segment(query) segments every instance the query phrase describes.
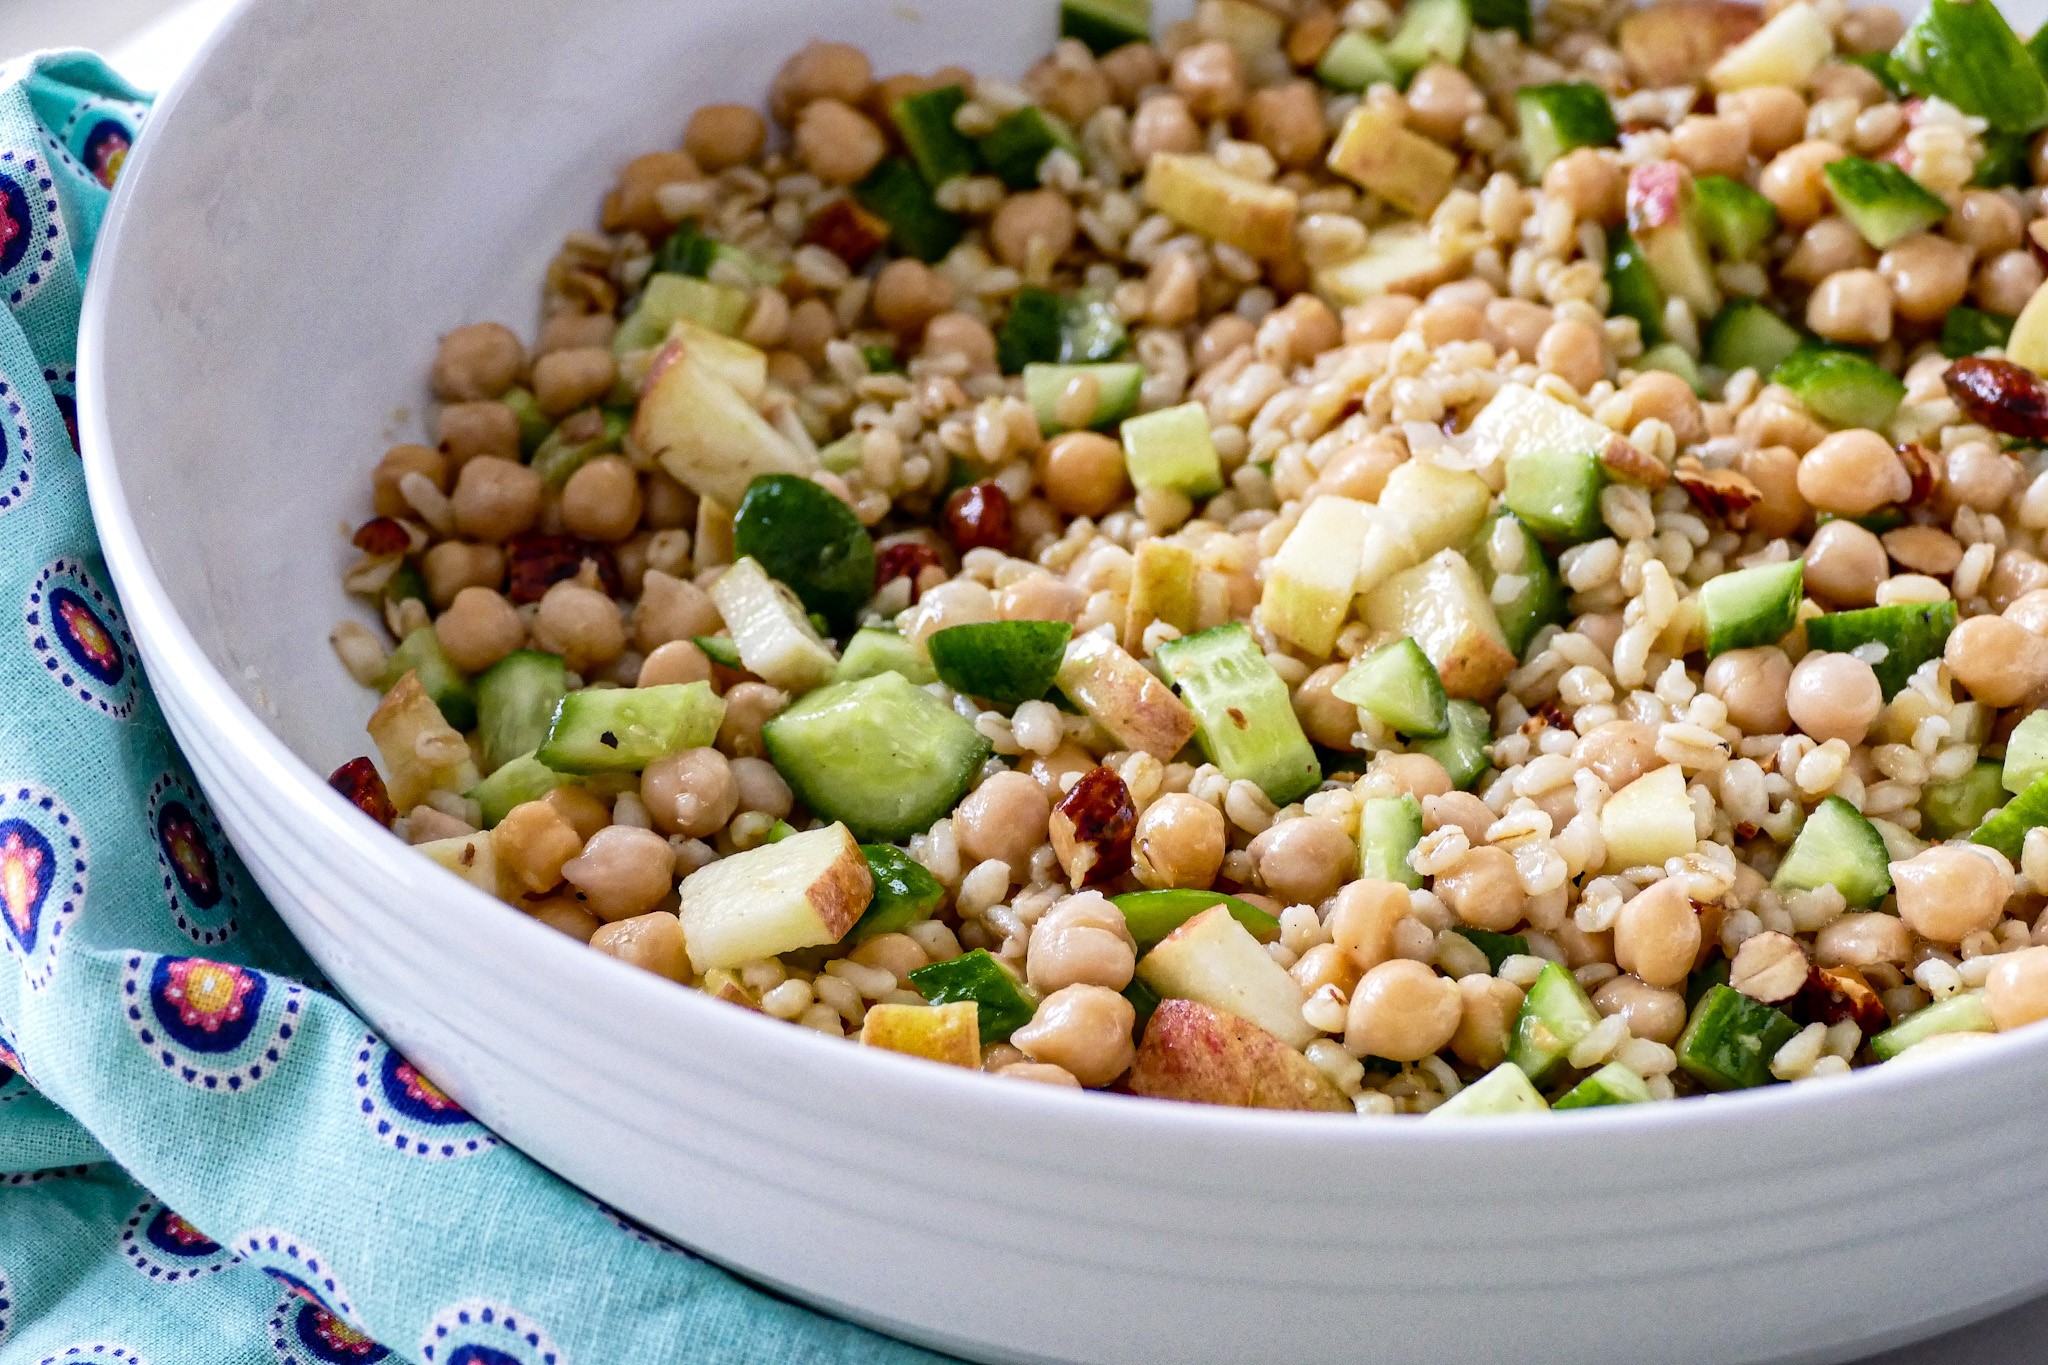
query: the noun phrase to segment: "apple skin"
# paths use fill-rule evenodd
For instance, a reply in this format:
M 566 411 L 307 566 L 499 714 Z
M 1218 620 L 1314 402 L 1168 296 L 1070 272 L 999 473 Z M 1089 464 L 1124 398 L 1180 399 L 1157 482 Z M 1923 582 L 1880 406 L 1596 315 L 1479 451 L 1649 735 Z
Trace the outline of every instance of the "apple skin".
M 1164 999 L 1150 1020 L 1126 1083 L 1130 1093 L 1157 1098 L 1249 1108 L 1350 1113 L 1354 1106 L 1337 1085 L 1303 1055 L 1267 1031 L 1239 1017 L 1188 999 Z
M 975 1070 L 981 1065 L 977 1006 L 972 1002 L 957 1002 L 938 1006 L 922 1006 L 887 1003 L 876 1004 L 868 1009 L 860 1039 L 863 1044 Z

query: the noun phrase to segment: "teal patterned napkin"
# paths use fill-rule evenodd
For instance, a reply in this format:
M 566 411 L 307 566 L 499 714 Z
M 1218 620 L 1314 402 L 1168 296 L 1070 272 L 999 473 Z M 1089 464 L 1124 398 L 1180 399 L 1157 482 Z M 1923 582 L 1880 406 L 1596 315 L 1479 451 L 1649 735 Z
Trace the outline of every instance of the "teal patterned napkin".
M 82 280 L 111 190 L 148 103 L 89 54 L 58 52 L 0 67 L 0 457 L 0 1033 L 0 1361 L 10 1365 L 346 1365 L 618 1365 L 932 1361 L 933 1357 L 761 1293 L 637 1228 L 502 1145 L 327 993 L 239 863 L 176 750 L 150 693 L 93 537 L 78 456 L 73 369 Z

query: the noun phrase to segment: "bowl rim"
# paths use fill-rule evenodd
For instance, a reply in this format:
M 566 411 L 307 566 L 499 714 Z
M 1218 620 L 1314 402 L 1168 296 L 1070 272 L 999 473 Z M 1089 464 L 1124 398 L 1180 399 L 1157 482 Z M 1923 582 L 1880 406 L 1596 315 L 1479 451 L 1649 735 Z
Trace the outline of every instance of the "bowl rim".
M 434 896 L 471 917 L 494 913 L 513 953 L 550 962 L 549 975 L 564 988 L 633 998 L 708 1037 L 746 1049 L 766 1049 L 791 1071 L 822 1065 L 856 1068 L 852 1076 L 876 1088 L 978 1110 L 991 1122 L 1049 1123 L 1125 1136 L 1151 1133 L 1233 1146 L 1365 1149 L 1418 1147 L 1459 1154 L 1536 1143 L 1563 1151 L 1666 1130 L 1728 1130 L 1898 1102 L 1923 1105 L 1961 1096 L 1969 1084 L 2048 1054 L 2048 1028 L 1982 1036 L 1985 1041 L 1911 1066 L 1870 1066 L 1823 1084 L 1779 1084 L 1683 1101 L 1602 1107 L 1575 1112 L 1562 1124 L 1549 1111 L 1497 1116 L 1484 1123 L 1418 1124 L 1414 1116 L 1336 1115 L 1236 1108 L 1016 1083 L 836 1039 L 721 1002 L 586 949 L 446 871 L 416 859 Z M 271 730 L 207 655 L 168 599 L 126 496 L 111 430 L 106 338 L 123 269 L 122 250 L 156 178 L 165 128 L 205 89 L 221 53 L 238 43 L 255 12 L 285 0 L 235 0 L 188 64 L 156 98 L 103 218 L 84 295 L 76 365 L 81 457 L 96 532 L 132 632 L 150 645 L 151 685 L 176 690 L 219 739 L 224 752 L 279 802 L 298 842 L 318 837 L 346 856 L 371 860 L 412 853 L 373 825 Z

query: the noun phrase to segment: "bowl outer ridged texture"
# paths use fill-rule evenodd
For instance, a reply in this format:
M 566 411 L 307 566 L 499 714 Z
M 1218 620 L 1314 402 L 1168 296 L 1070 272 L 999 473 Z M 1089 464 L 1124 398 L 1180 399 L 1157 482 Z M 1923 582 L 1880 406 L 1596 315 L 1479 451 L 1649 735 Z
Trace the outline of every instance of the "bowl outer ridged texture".
M 398 847 L 324 787 L 324 772 L 368 746 L 359 727 L 373 704 L 330 656 L 325 632 L 348 613 L 336 520 L 365 506 L 369 468 L 386 444 L 415 437 L 435 335 L 462 322 L 498 317 L 530 330 L 540 273 L 564 231 L 587 221 L 613 165 L 669 137 L 696 102 L 761 99 L 779 59 L 822 29 L 862 40 L 884 72 L 961 62 L 1012 76 L 1051 42 L 1051 3 L 967 0 L 909 10 L 888 0 L 847 0 L 827 16 L 797 1 L 503 0 L 486 26 L 459 0 L 250 0 L 167 98 L 129 165 L 94 268 L 80 371 L 88 472 L 110 564 L 163 706 L 233 840 L 315 959 L 374 1023 L 491 1127 L 590 1192 L 730 1266 L 857 1319 L 985 1361 L 1521 1359 L 1543 1341 L 1589 1362 L 1722 1361 L 1836 1361 L 1991 1311 L 2048 1284 L 2048 1173 L 2035 1158 L 2037 1118 L 2048 1106 L 2048 1029 L 1923 1066 L 1709 1102 L 1454 1125 L 1232 1112 L 1006 1083 L 825 1039 L 676 988 L 574 945 Z M 1002 1295 L 932 1293 L 943 1284 L 1004 1284 Z

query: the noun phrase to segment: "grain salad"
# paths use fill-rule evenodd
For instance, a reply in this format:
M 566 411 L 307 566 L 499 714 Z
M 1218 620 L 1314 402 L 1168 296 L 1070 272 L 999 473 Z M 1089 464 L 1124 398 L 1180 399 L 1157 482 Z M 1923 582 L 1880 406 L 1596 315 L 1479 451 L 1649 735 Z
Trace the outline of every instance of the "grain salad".
M 1551 0 L 1201 1 L 1190 20 L 1154 25 L 1147 0 L 1064 0 L 1057 45 L 1014 83 L 960 69 L 882 76 L 857 46 L 814 41 L 779 69 L 765 105 L 697 108 L 674 144 L 625 161 L 592 229 L 570 233 L 546 272 L 535 341 L 493 321 L 455 328 L 432 359 L 433 444 L 398 444 L 377 463 L 344 584 L 375 610 L 332 633 L 342 665 L 383 696 L 336 788 L 417 850 L 532 918 L 636 967 L 803 1028 L 1011 1078 L 1215 1104 L 1371 1114 L 1475 1115 L 1660 1101 L 1912 1062 L 2048 1016 L 2048 288 L 2048 36 L 2025 44 L 1987 0 L 1933 0 L 1917 18 L 1834 0 Z

